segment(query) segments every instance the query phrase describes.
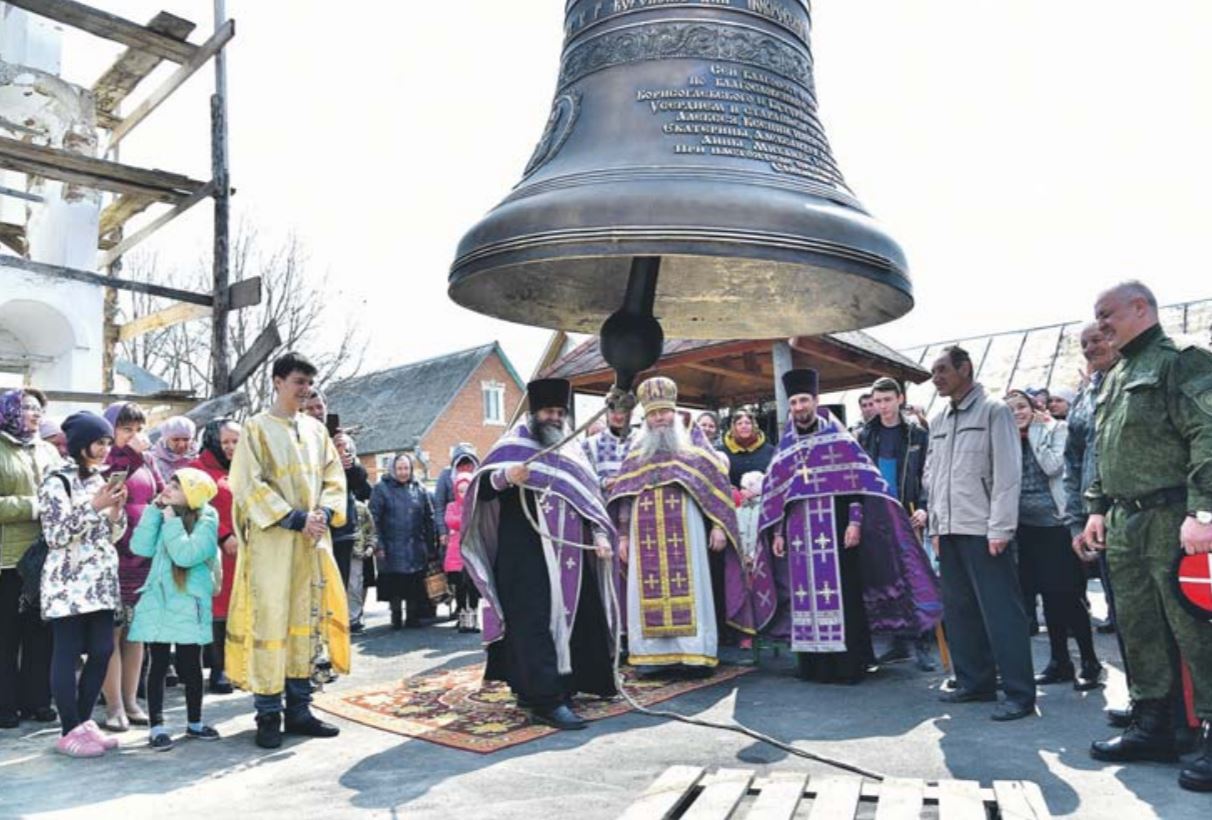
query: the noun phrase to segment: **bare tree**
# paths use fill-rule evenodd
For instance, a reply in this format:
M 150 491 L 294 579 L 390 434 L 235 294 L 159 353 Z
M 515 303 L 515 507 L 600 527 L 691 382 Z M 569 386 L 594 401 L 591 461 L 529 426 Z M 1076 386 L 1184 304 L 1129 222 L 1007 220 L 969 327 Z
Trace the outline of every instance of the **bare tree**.
M 261 246 L 256 229 L 241 223 L 233 237 L 231 251 L 232 283 L 256 276 L 262 277 L 262 300 L 259 305 L 232 312 L 229 319 L 229 346 L 234 362 L 248 350 L 271 321 L 276 322 L 283 343 L 278 352 L 295 349 L 307 355 L 319 368 L 318 383 L 324 385 L 359 374 L 363 364 L 368 340 L 348 315 L 338 330 L 327 324 L 340 311 L 332 310 L 332 301 L 316 287 L 306 270 L 306 253 L 294 235 L 277 247 L 266 250 Z M 204 321 L 194 321 L 153 331 L 122 344 L 122 356 L 168 382 L 173 389 L 189 390 L 200 396 L 210 395 L 211 351 L 209 325 Z M 190 274 L 162 270 L 156 256 L 136 255 L 126 263 L 129 278 L 202 292 L 210 289 L 210 267 L 201 265 Z M 271 357 L 240 386 L 248 399 L 251 413 L 263 409 L 272 398 Z M 149 314 L 171 303 L 161 299 L 131 292 L 122 307 L 128 321 Z

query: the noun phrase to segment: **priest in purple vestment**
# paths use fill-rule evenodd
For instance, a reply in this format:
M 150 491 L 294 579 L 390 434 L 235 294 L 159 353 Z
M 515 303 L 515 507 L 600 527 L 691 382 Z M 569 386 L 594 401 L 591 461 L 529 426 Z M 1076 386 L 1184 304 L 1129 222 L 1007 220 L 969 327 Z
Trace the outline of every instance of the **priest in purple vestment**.
M 562 729 L 582 729 L 586 724 L 572 709 L 572 696 L 578 691 L 612 698 L 616 693 L 612 663 L 617 625 L 610 587 L 616 570 L 611 545 L 616 537 L 596 479 L 577 444 L 569 443 L 550 453 L 538 455 L 564 438 L 572 387 L 563 379 L 543 379 L 528 384 L 529 414 L 526 422 L 497 441 L 475 473 L 466 497 L 460 545 L 464 566 L 486 601 L 483 635 L 487 650 L 486 679 L 507 681 L 522 707 L 529 710 L 537 721 Z
M 619 522 L 619 556 L 627 565 L 627 613 L 628 662 L 647 671 L 673 667 L 707 672 L 718 664 L 718 625 L 715 617 L 708 552 L 739 551 L 740 543 L 735 509 L 726 472 L 704 443 L 697 444 L 676 417 L 677 387 L 669 378 L 657 377 L 643 382 L 636 391 L 644 413 L 644 425 L 611 486 L 610 502 Z
M 751 594 L 747 604 L 729 612 L 737 626 L 791 642 L 802 678 L 827 683 L 859 683 L 873 660 L 871 632 L 920 633 L 932 628 L 942 616 L 938 580 L 904 510 L 890 494 L 881 473 L 843 425 L 818 405 L 819 377 L 814 369 L 796 369 L 783 375 L 791 416 L 763 484 L 759 545 L 750 580 Z

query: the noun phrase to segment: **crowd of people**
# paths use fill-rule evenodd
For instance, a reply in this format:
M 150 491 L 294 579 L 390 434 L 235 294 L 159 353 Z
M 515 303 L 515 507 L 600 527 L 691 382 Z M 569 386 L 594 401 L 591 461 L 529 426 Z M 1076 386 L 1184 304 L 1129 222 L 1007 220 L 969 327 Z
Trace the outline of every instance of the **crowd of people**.
M 546 379 L 528 384 L 529 414 L 483 456 L 460 444 L 430 492 L 412 455 L 400 454 L 373 487 L 350 436 L 328 412 L 312 364 L 293 352 L 273 363 L 273 406 L 245 421 L 168 419 L 148 435 L 144 410 L 130 402 L 48 423 L 45 396 L 30 387 L 0 394 L 0 728 L 59 721 L 58 751 L 74 757 L 101 757 L 130 726 L 146 726 L 151 749 L 170 750 L 176 742 L 164 718 L 164 687 L 178 681 L 186 694 L 186 738 L 215 741 L 220 734 L 203 720 L 204 668 L 211 693 L 252 692 L 259 746 L 276 749 L 285 733 L 316 738 L 339 734 L 310 711 L 312 688 L 350 671 L 350 635 L 362 632 L 369 588 L 389 607 L 391 630 L 433 623 L 438 575 L 460 632 L 483 632 L 487 679 L 504 681 L 537 721 L 566 730 L 584 727 L 571 696 L 615 697 L 617 663 L 648 677 L 710 676 L 723 646 L 790 645 L 803 680 L 858 685 L 885 664 L 913 660 L 923 672 L 935 670 L 934 646 L 948 647 L 954 674 L 939 694 L 946 704 L 991 703 L 998 722 L 1036 716 L 1036 687 L 1066 684 L 1085 692 L 1104 684 L 1086 595 L 1088 577 L 1098 576 L 1108 603 L 1133 701 L 1108 717 L 1123 732 L 1090 746 L 1096 760 L 1176 760 L 1181 750 L 1199 753 L 1178 776 L 1183 788 L 1212 792 L 1212 623 L 1183 605 L 1174 578 L 1175 555 L 1212 553 L 1212 354 L 1197 348 L 1178 349 L 1160 329 L 1156 300 L 1145 285 L 1130 281 L 1102 293 L 1080 341 L 1088 370 L 1078 393 L 1015 387 L 996 397 L 976 382 L 973 360 L 959 345 L 945 349 L 930 368 L 943 407 L 931 417 L 907 404 L 901 383 L 880 377 L 860 399 L 862 419 L 853 429 L 821 403 L 818 373 L 804 368 L 782 374 L 789 415 L 763 431 L 763 414 L 748 407 L 684 416 L 674 381 L 658 375 L 637 386 L 638 426 L 626 401 L 609 406 L 602 425 L 577 441 L 567 435 L 572 393 L 567 381 Z M 1036 672 L 1031 649 L 1039 600 L 1051 655 Z

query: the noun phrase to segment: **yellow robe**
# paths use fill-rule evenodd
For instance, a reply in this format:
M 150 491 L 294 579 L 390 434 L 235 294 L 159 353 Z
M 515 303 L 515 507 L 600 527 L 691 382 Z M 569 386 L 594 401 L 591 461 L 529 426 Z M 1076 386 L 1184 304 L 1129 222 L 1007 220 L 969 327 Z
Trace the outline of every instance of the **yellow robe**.
M 334 670 L 345 674 L 349 672 L 350 646 L 345 591 L 332 552 L 331 536 L 327 532 L 318 545 L 305 535 L 279 526 L 279 522 L 293 511 L 326 508 L 333 512 L 332 526 L 343 525 L 346 512 L 346 483 L 340 458 L 324 426 L 303 414 L 289 420 L 264 412 L 247 421 L 233 457 L 229 479 L 233 500 L 233 520 L 239 547 L 227 627 L 226 673 L 239 688 L 259 694 L 282 693 L 286 678 L 310 678 L 320 642 L 325 641 Z

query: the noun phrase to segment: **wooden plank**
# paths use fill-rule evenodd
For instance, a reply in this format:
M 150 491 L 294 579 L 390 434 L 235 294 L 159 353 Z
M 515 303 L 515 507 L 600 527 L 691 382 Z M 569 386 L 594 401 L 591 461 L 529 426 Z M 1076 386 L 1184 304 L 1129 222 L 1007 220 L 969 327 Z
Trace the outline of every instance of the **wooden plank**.
M 149 223 L 123 239 L 114 246 L 102 254 L 98 262 L 98 269 L 108 268 L 112 262 L 149 237 L 162 227 L 187 211 L 200 201 L 210 196 L 213 191 L 213 185 L 209 183 L 162 215 L 157 217 Z
M 127 221 L 145 210 L 158 200 L 152 197 L 133 195 L 119 196 L 102 210 L 99 223 L 99 237 L 104 238 L 109 234 L 123 227 Z
M 151 395 L 131 394 L 108 392 L 101 393 L 55 390 L 43 390 L 49 400 L 66 402 L 111 404 L 118 401 L 134 401 L 149 404 L 171 404 L 188 407 L 194 405 L 197 401 L 196 397 L 188 391 L 170 391 Z
M 875 816 L 876 820 L 919 820 L 924 802 L 925 782 L 919 779 L 895 778 L 889 777 L 880 782 L 880 796 L 877 804 Z
M 24 257 L 28 250 L 24 226 L 5 222 L 0 222 L 0 243 L 8 247 L 18 254 Z
M 11 188 L 4 186 L 0 186 L 0 196 L 6 196 L 22 200 L 36 203 L 40 203 L 44 202 L 44 198 L 39 195 Z
M 137 167 L 81 155 L 60 149 L 37 145 L 6 137 L 0 137 L 0 167 L 23 173 L 36 175 L 118 193 L 139 194 L 174 203 L 183 200 L 207 184 L 175 173 Z
M 237 310 L 259 304 L 262 299 L 262 277 L 252 277 L 237 282 L 228 289 L 228 309 Z
M 181 323 L 209 317 L 212 309 L 210 307 L 188 303 L 180 303 L 135 319 L 118 327 L 118 341 L 126 342 L 145 334 Z
M 228 390 L 233 391 L 238 389 L 252 374 L 282 343 L 276 323 L 271 321 L 269 325 L 260 333 L 255 341 L 236 363 L 230 372 Z
M 863 784 L 862 778 L 853 776 L 837 775 L 813 776 L 809 781 L 808 790 L 815 794 L 809 815 L 810 820 L 845 820 L 856 816 Z
M 619 820 L 662 820 L 669 817 L 684 803 L 690 792 L 703 776 L 704 768 L 680 765 L 670 767 L 630 805 Z
M 98 124 L 111 129 L 122 121 L 114 115 L 123 100 L 157 67 L 163 62 L 161 57 L 140 49 L 129 48 L 117 58 L 115 62 L 94 84 L 92 90 L 96 103 Z M 197 25 L 193 22 L 161 10 L 146 26 L 150 30 L 184 42 Z
M 55 278 L 77 281 L 98 286 L 127 290 L 199 305 L 212 306 L 214 300 L 210 294 L 201 294 L 139 281 L 117 278 L 81 270 L 37 262 L 19 257 L 4 257 L 4 264 L 8 267 L 18 268 L 28 272 Z
M 191 59 L 198 47 L 182 42 L 128 20 L 72 0 L 8 0 L 8 4 L 87 32 L 128 46 L 146 51 L 177 63 L 184 63 Z
M 807 773 L 785 772 L 775 772 L 758 784 L 759 794 L 746 816 L 746 820 L 792 820 L 803 797 L 807 779 Z
M 124 137 L 149 115 L 225 45 L 235 34 L 235 20 L 228 20 L 199 48 L 197 52 L 188 62 L 184 64 L 124 118 L 121 123 L 112 131 L 108 150 L 112 151 Z
M 703 779 L 701 784 L 704 788 L 682 816 L 682 820 L 727 820 L 747 793 L 754 776 L 753 770 L 723 768 Z
M 939 820 L 987 820 L 987 814 L 980 784 L 976 781 L 960 780 L 943 780 L 938 783 Z
M 993 788 L 1002 820 L 1042 820 L 1051 816 L 1038 785 L 1029 781 L 994 781 Z

